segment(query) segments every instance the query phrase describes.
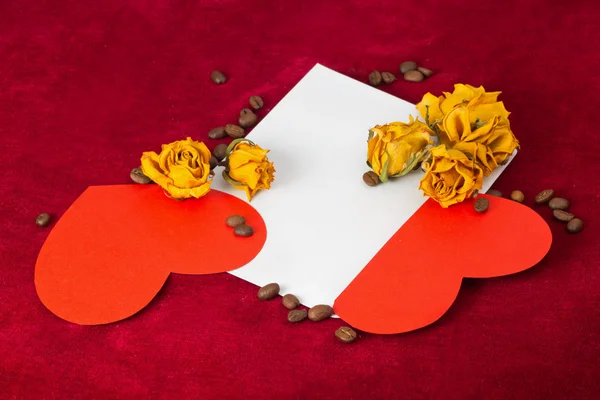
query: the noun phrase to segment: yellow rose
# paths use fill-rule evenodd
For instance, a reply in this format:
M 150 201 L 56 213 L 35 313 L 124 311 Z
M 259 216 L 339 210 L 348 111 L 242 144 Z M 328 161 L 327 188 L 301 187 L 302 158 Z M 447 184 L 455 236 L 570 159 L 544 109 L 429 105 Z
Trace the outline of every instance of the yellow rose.
M 459 150 L 446 148 L 444 144 L 430 150 L 431 158 L 424 165 L 427 170 L 420 183 L 419 189 L 423 190 L 424 194 L 430 197 L 437 202 L 444 208 L 461 202 L 468 198 L 472 197 L 475 191 L 481 189 L 483 181 L 483 173 L 482 169 Z
M 428 145 L 432 144 L 431 135 L 434 133 L 422 122 L 414 120 L 411 115 L 409 123 L 396 122 L 385 125 L 376 126 L 370 130 L 369 135 L 367 157 L 367 163 L 372 170 L 377 174 L 382 182 L 386 182 L 389 177 L 402 176 L 413 170 L 416 165 L 427 155 Z
M 227 153 L 226 168 L 223 172 L 224 179 L 237 189 L 245 190 L 249 202 L 260 189 L 269 190 L 274 178 L 275 169 L 273 163 L 268 160 L 267 155 L 269 151 L 261 148 L 261 147 L 246 139 L 237 139 L 229 145 Z
M 162 149 L 160 154 L 153 152 L 144 152 L 141 158 L 141 166 L 143 173 L 165 190 L 171 196 L 176 199 L 197 198 L 204 196 L 210 189 L 212 174 L 209 162 L 212 155 L 204 143 L 195 141 L 188 137 L 187 139 L 162 145 Z
M 519 143 L 510 128 L 508 120 L 496 115 L 485 122 L 477 121 L 471 124 L 472 112 L 467 106 L 458 104 L 444 118 L 442 122 L 442 129 L 440 135 L 440 142 L 461 151 L 477 162 L 483 169 L 484 175 L 487 176 L 511 155 L 515 149 L 519 149 Z

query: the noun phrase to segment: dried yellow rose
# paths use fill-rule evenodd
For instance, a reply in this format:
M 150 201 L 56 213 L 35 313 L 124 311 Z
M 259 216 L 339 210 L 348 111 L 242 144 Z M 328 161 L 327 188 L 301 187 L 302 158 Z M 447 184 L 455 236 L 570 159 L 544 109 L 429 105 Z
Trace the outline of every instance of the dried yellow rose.
M 226 168 L 223 172 L 223 178 L 235 188 L 245 191 L 249 202 L 259 190 L 268 190 L 274 179 L 275 168 L 273 162 L 270 162 L 267 156 L 268 150 L 262 149 L 261 147 L 246 139 L 237 139 L 230 144 L 227 150 Z

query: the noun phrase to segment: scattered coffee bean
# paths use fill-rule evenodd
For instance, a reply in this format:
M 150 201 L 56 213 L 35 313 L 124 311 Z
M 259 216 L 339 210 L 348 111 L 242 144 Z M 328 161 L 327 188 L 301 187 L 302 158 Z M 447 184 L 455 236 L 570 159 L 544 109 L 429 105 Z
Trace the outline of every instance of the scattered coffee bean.
M 331 317 L 334 313 L 332 307 L 325 305 L 317 305 L 309 309 L 308 314 L 309 319 L 316 322 L 324 320 Z
M 241 138 L 245 135 L 245 130 L 241 127 L 237 125 L 231 124 L 227 124 L 225 127 L 225 131 L 227 135 L 233 138 Z
M 363 182 L 369 186 L 375 186 L 380 183 L 378 175 L 373 171 L 368 171 L 363 174 Z
M 141 168 L 137 167 L 139 168 L 133 168 L 130 173 L 130 177 L 132 181 L 138 184 L 148 184 L 152 182 L 150 178 L 145 175 L 142 171 Z
M 302 321 L 307 318 L 307 314 L 308 314 L 306 309 L 295 309 L 297 310 L 293 310 L 289 311 L 288 316 L 288 321 L 292 323 L 296 323 Z
M 489 207 L 489 200 L 484 197 L 480 197 L 475 201 L 474 206 L 475 211 L 479 213 L 483 213 L 487 211 Z
M 246 221 L 244 217 L 239 215 L 230 215 L 226 220 L 226 225 L 232 228 L 234 228 L 240 225 L 245 224 Z
M 228 145 L 223 143 L 221 143 L 214 147 L 212 154 L 219 162 L 223 160 L 226 156 L 226 153 Z
M 298 307 L 300 303 L 298 299 L 295 295 L 291 294 L 287 294 L 283 296 L 282 303 L 286 308 L 292 310 Z
M 240 116 L 238 120 L 239 125 L 243 128 L 250 128 L 256 125 L 258 121 L 258 118 L 256 114 L 252 113 L 249 113 L 241 115 Z
M 396 81 L 396 79 L 395 75 L 389 72 L 382 72 L 381 75 L 382 79 L 385 84 L 390 84 L 395 81 Z
M 399 69 L 402 74 L 405 74 L 410 71 L 416 70 L 418 67 L 417 63 L 416 63 L 412 61 L 407 61 L 400 64 Z
M 222 139 L 226 137 L 227 135 L 225 131 L 224 127 L 216 127 L 218 128 L 214 128 L 209 131 L 208 136 L 211 139 Z
M 423 74 L 426 78 L 430 77 L 433 75 L 433 71 L 427 68 L 422 67 L 418 67 L 417 70 Z
M 520 203 L 523 203 L 524 199 L 524 194 L 523 192 L 519 190 L 516 190 L 512 192 L 510 196 L 511 199 Z
M 554 217 L 558 220 L 562 222 L 567 222 L 571 221 L 574 217 L 574 214 L 568 212 L 563 210 L 557 209 L 553 211 L 553 213 Z
M 567 231 L 570 233 L 578 233 L 582 231 L 583 227 L 583 222 L 580 218 L 575 218 L 568 222 L 567 227 Z
M 258 298 L 261 300 L 269 300 L 275 297 L 279 294 L 280 288 L 279 284 L 275 283 L 270 283 L 260 288 L 257 294 Z
M 567 199 L 561 198 L 552 198 L 549 202 L 548 204 L 551 209 L 556 210 L 565 210 L 569 208 L 570 203 Z
M 245 108 L 240 111 L 240 116 L 246 114 L 254 114 L 254 113 L 251 109 L 247 108 Z
M 244 237 L 248 237 L 252 236 L 254 232 L 252 227 L 248 225 L 244 224 L 243 224 L 236 226 L 234 229 L 234 234 L 238 236 Z
M 211 72 L 210 77 L 214 84 L 222 84 L 226 82 L 227 81 L 227 77 L 220 71 L 216 70 Z
M 357 336 L 357 333 L 351 328 L 346 326 L 342 326 L 335 331 L 335 335 L 341 342 L 345 343 L 349 343 L 354 342 Z
M 264 104 L 264 103 L 261 97 L 254 95 L 256 96 L 251 96 L 249 99 L 249 103 L 253 109 L 258 110 L 262 108 Z
M 404 78 L 406 81 L 413 82 L 420 82 L 424 80 L 424 76 L 420 71 L 414 70 L 410 70 L 412 71 L 409 71 L 404 74 Z
M 498 197 L 502 197 L 502 193 L 500 191 L 492 189 L 493 190 L 489 190 L 485 193 L 488 195 Z
M 382 80 L 382 76 L 380 72 L 378 71 L 374 71 L 369 74 L 369 83 L 373 86 L 377 86 L 381 84 Z
M 36 225 L 43 227 L 47 226 L 50 222 L 51 218 L 49 214 L 47 213 L 41 213 L 36 219 Z
M 553 198 L 554 192 L 554 191 L 550 189 L 548 190 L 544 190 L 538 194 L 535 198 L 535 202 L 538 204 L 543 204 L 547 203 Z
M 219 162 L 215 156 L 211 156 L 210 161 L 209 159 L 210 169 L 213 170 L 215 169 Z

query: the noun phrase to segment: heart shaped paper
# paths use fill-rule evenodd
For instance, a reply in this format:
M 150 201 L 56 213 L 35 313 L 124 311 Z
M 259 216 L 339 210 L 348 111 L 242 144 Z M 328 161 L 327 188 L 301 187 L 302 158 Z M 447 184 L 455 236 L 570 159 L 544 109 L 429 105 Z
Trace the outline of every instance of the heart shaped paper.
M 260 215 L 247 203 L 227 194 L 214 190 L 200 200 L 177 201 L 167 198 L 158 185 L 121 185 L 88 188 L 64 214 L 50 233 L 39 254 L 35 272 L 35 284 L 38 295 L 44 305 L 59 317 L 78 324 L 104 324 L 127 318 L 145 307 L 160 290 L 170 273 L 195 274 L 208 274 L 228 271 L 245 265 L 259 253 L 266 239 L 266 227 Z M 241 214 L 254 229 L 254 235 L 250 237 L 237 237 L 225 223 L 227 216 Z
M 428 200 L 397 232 L 348 286 L 336 300 L 334 307 L 335 313 L 357 329 L 373 333 L 386 334 L 407 332 L 421 328 L 438 320 L 451 306 L 457 296 L 463 277 L 486 278 L 502 276 L 522 271 L 535 265 L 547 254 L 552 242 L 551 232 L 545 221 L 533 210 L 517 202 L 492 196 L 479 195 L 489 198 L 490 205 L 488 211 L 480 214 L 475 211 L 471 200 L 444 209 L 432 200 Z

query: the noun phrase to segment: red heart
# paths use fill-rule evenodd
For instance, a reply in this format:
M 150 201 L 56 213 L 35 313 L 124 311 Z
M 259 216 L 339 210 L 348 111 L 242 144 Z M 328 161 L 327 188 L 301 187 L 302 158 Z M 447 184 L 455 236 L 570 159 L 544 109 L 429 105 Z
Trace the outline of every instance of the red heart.
M 474 211 L 472 200 L 444 209 L 430 199 L 402 226 L 336 300 L 334 306 L 335 313 L 357 329 L 373 333 L 388 334 L 411 331 L 433 323 L 445 313 L 456 299 L 463 277 L 482 278 L 495 277 L 519 272 L 535 265 L 547 254 L 552 242 L 551 231 L 543 219 L 533 210 L 516 202 L 498 197 L 479 195 L 489 199 L 490 207 L 487 212 L 480 214 Z

